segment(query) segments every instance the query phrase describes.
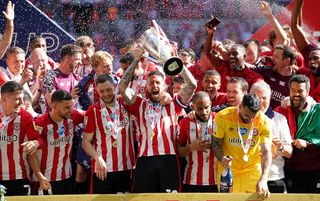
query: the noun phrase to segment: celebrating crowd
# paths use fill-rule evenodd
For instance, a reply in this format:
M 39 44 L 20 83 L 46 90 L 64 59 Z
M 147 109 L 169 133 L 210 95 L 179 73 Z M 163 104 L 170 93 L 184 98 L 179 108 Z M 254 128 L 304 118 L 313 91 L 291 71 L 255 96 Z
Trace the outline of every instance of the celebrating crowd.
M 233 175 L 233 192 L 256 192 L 265 198 L 273 193 L 320 193 L 320 175 L 320 84 L 320 49 L 310 42 L 301 26 L 303 0 L 296 0 L 290 25 L 281 25 L 273 15 L 269 3 L 262 1 L 260 7 L 261 13 L 271 22 L 273 30 L 269 35 L 268 44 L 261 44 L 253 38 L 242 44 L 236 44 L 232 40 L 216 41 L 214 35 L 219 26 L 213 27 L 205 26 L 207 37 L 203 45 L 200 58 L 196 61 L 194 52 L 191 48 L 179 49 L 174 46 L 170 56 L 180 57 L 184 65 L 180 74 L 173 76 L 165 75 L 161 66 L 148 59 L 147 52 L 137 41 L 129 40 L 119 49 L 121 68 L 115 72 L 113 68 L 113 56 L 106 51 L 96 50 L 92 39 L 88 36 L 79 36 L 74 43 L 63 46 L 60 51 L 60 61 L 55 61 L 46 55 L 46 39 L 35 36 L 30 43 L 30 57 L 26 59 L 26 53 L 20 47 L 9 47 L 12 39 L 14 23 L 14 5 L 9 1 L 4 15 L 7 21 L 0 47 L 0 57 L 6 56 L 6 65 L 0 72 L 1 99 L 0 106 L 0 183 L 7 188 L 7 195 L 95 193 L 99 194 L 122 193 L 183 192 L 219 192 L 220 178 L 224 168 L 231 168 Z

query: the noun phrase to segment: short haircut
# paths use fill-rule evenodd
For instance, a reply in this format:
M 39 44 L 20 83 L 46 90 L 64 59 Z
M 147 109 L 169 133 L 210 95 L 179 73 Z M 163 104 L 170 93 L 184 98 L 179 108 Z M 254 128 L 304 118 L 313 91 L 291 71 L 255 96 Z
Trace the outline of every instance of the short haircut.
M 194 61 L 196 56 L 194 51 L 192 50 L 194 49 L 188 48 L 182 48 L 184 49 L 180 49 L 178 52 L 178 54 L 183 53 L 181 52 L 186 52 L 190 55 L 188 56 L 191 56 L 191 61 Z
M 215 70 L 209 70 L 205 72 L 204 77 L 207 75 L 212 76 L 217 76 L 221 78 L 221 76 L 219 72 Z
M 72 100 L 72 95 L 68 92 L 64 90 L 58 90 L 54 92 L 53 93 L 51 99 L 51 101 L 52 103 L 57 102 L 61 102 L 67 100 Z
M 275 49 L 283 50 L 283 55 L 282 53 L 283 59 L 289 58 L 290 60 L 290 65 L 293 65 L 294 64 L 298 54 L 296 49 L 294 47 L 285 45 L 277 45 Z
M 76 39 L 75 44 L 76 45 L 82 48 L 83 47 L 93 47 L 94 43 L 92 39 L 93 38 L 88 37 L 90 36 L 85 35 L 83 36 L 81 36 Z
M 244 47 L 247 48 L 251 45 L 253 45 L 257 47 L 258 52 L 262 51 L 261 50 L 261 47 L 260 42 L 256 39 L 250 39 L 245 42 L 243 44 Z
M 25 54 L 25 52 L 22 48 L 15 46 L 16 47 L 12 47 L 7 50 L 6 55 L 7 59 L 11 54 Z
M 164 74 L 159 71 L 155 70 L 151 71 L 150 71 L 147 76 L 147 79 L 154 75 L 158 75 L 158 76 L 162 77 L 163 81 L 165 78 Z
M 249 88 L 248 82 L 243 78 L 241 77 L 232 77 L 228 80 L 228 84 L 231 83 L 239 83 L 241 87 L 241 89 L 243 92 L 247 92 Z
M 99 61 L 100 63 L 101 59 L 108 59 L 112 61 L 110 62 L 113 62 L 113 58 L 111 54 L 105 51 L 98 51 L 96 52 L 95 52 L 92 56 L 90 60 L 91 62 L 91 64 L 93 68 L 97 68 L 99 65 Z
M 111 82 L 109 83 L 114 84 L 113 78 L 109 75 L 105 74 L 99 76 L 95 79 L 95 83 L 96 85 L 101 84 L 107 82 Z
M 67 56 L 71 56 L 75 55 L 79 53 L 82 53 L 82 51 L 81 47 L 80 47 L 76 45 L 70 44 L 66 44 L 68 45 L 64 45 L 61 49 L 60 54 L 60 58 L 61 60 Z
M 36 48 L 39 47 L 38 44 L 41 40 L 44 40 L 46 42 L 45 38 L 44 38 L 40 36 L 35 36 L 31 38 L 30 41 L 29 46 L 29 50 L 30 52 Z
M 8 94 L 16 92 L 22 92 L 23 88 L 18 82 L 14 81 L 9 81 L 5 83 L 1 88 L 1 96 L 5 95 L 3 94 Z
M 261 107 L 261 103 L 259 98 L 254 94 L 250 93 L 249 93 L 245 95 L 244 94 L 242 102 L 242 106 L 249 108 L 252 112 L 256 112 L 255 113 L 259 111 Z
M 269 95 L 271 98 L 271 88 L 269 84 L 268 84 L 264 81 L 259 81 L 255 83 L 251 86 L 250 91 L 250 93 L 252 93 L 256 90 L 258 89 L 265 90 Z
M 314 49 L 309 53 L 316 51 L 320 51 L 320 48 L 316 48 Z M 319 37 L 319 39 L 320 39 L 320 38 Z
M 304 75 L 300 75 L 302 74 L 298 75 L 293 75 L 289 81 L 289 88 L 291 87 L 291 83 L 293 82 L 302 83 L 306 83 L 306 91 L 309 92 L 310 90 L 310 81 L 308 77 Z
M 222 41 L 222 43 L 224 47 L 227 51 L 230 51 L 231 48 L 235 43 L 236 42 L 230 39 L 226 39 Z
M 207 95 L 209 94 L 203 91 L 199 91 L 195 93 L 192 98 L 192 103 L 195 103 L 197 100 L 202 99 L 208 99 L 210 101 L 211 99 L 209 95 Z

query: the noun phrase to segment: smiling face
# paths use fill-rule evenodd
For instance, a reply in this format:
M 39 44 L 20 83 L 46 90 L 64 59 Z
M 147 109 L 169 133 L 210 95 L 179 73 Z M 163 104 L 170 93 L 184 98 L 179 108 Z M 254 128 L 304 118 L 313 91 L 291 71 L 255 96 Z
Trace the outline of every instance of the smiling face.
M 18 113 L 20 110 L 21 105 L 22 107 L 23 99 L 23 95 L 22 91 L 18 91 L 11 93 L 7 93 L 7 94 L 2 96 L 1 100 L 3 105 L 3 107 L 5 107 L 8 114 Z
M 163 78 L 159 75 L 154 74 L 147 78 L 147 83 L 146 88 L 148 95 L 149 99 L 154 102 L 160 102 L 160 101 L 165 90 L 165 87 Z
M 106 103 L 111 103 L 114 99 L 115 97 L 114 92 L 115 88 L 114 84 L 109 82 L 110 81 L 105 81 L 107 82 L 99 83 L 98 83 L 96 87 L 97 87 L 97 91 L 101 99 Z
M 206 74 L 203 79 L 202 86 L 202 90 L 206 92 L 207 92 L 211 99 L 213 99 L 216 95 L 219 89 L 220 89 L 221 83 L 221 78 L 218 76 L 210 75 Z
M 230 106 L 236 106 L 240 104 L 243 98 L 243 96 L 247 93 L 242 91 L 240 82 L 235 82 L 233 83 L 228 83 L 227 86 L 227 94 L 228 102 Z
M 311 71 L 314 76 L 319 77 L 320 75 L 320 50 L 315 50 L 311 52 L 309 56 L 309 64 Z
M 9 55 L 6 61 L 8 66 L 8 68 L 11 72 L 12 74 L 17 75 L 21 74 L 24 68 L 25 64 L 25 54 L 23 53 L 13 53 Z
M 306 83 L 304 83 L 292 82 L 290 85 L 290 96 L 291 106 L 297 109 L 302 109 L 304 106 L 306 102 L 306 98 L 307 98 L 309 92 L 308 92 L 306 87 Z
M 241 69 L 244 64 L 245 58 L 245 52 L 241 50 L 241 48 L 240 47 L 235 45 L 236 46 L 232 46 L 229 52 L 229 61 L 228 59 L 230 69 L 232 70 L 236 70 Z

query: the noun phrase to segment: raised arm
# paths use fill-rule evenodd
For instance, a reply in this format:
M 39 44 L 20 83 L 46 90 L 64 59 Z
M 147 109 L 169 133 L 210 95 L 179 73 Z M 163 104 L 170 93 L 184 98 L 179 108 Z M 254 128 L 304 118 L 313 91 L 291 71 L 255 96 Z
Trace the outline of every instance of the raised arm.
M 288 45 L 289 39 L 286 32 L 285 31 L 282 27 L 278 20 L 273 16 L 271 8 L 269 3 L 264 1 L 263 0 L 260 4 L 260 10 L 263 16 L 265 16 L 271 24 L 276 36 L 275 46 L 279 44 L 283 44 Z
M 204 52 L 210 61 L 213 66 L 216 67 L 220 65 L 222 61 L 223 60 L 221 60 L 217 57 L 211 54 L 212 42 L 213 36 L 216 29 L 214 26 L 211 30 L 210 28 L 206 26 L 207 33 L 208 33 L 204 46 Z
M 136 59 L 136 60 L 132 62 L 132 64 L 128 67 L 120 81 L 119 85 L 119 89 L 120 93 L 123 98 L 124 102 L 128 105 L 132 105 L 135 101 L 137 96 L 136 92 L 135 92 L 129 88 L 128 87 L 128 86 L 132 79 L 134 75 L 135 68 L 139 61 L 139 59 Z
M 299 50 L 302 51 L 310 42 L 307 37 L 306 34 L 302 28 L 302 14 L 303 0 L 296 0 L 295 5 L 295 6 L 292 12 L 291 23 L 291 28 L 293 37 Z
M 180 99 L 181 97 L 181 102 L 184 104 L 189 104 L 190 101 L 197 86 L 197 83 L 195 79 L 189 70 L 184 66 L 183 70 L 181 74 L 185 82 L 184 86 L 179 93 Z
M 3 57 L 11 43 L 13 34 L 14 26 L 14 15 L 15 17 L 14 9 L 15 5 L 10 1 L 9 1 L 6 8 L 6 13 L 4 10 L 3 13 L 7 20 L 6 25 L 1 42 L 0 43 L 0 59 L 3 58 Z

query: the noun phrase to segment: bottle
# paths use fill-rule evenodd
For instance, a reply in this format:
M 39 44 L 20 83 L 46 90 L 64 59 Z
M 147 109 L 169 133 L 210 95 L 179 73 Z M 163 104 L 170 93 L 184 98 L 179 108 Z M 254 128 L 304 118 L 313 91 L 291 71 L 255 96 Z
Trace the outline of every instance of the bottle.
M 233 177 L 231 167 L 227 168 L 224 168 L 222 174 L 221 173 L 220 184 L 220 193 L 227 193 L 232 192 L 233 181 Z

